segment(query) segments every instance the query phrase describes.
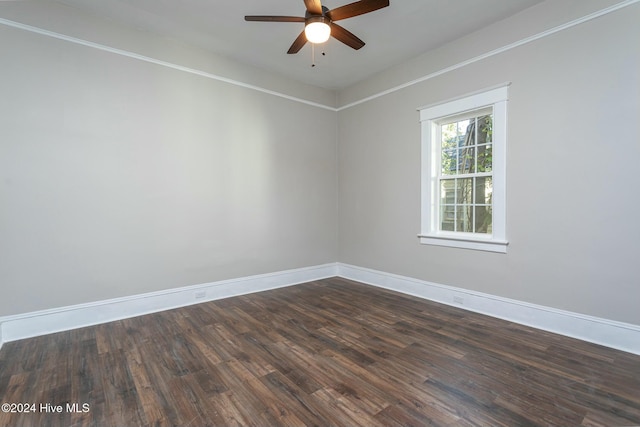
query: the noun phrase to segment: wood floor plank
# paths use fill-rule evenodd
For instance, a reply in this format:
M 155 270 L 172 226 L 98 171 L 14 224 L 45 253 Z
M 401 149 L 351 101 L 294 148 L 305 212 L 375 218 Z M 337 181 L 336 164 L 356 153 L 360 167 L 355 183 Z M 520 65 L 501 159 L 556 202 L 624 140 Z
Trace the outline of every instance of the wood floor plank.
M 146 362 L 137 348 L 131 350 L 127 359 L 128 367 L 138 395 L 147 424 L 152 425 L 157 425 L 162 423 L 165 419 L 165 415 L 162 409 L 161 399 L 158 395 L 158 391 L 150 378 L 145 366 Z
M 143 407 L 138 399 L 138 392 L 128 367 L 126 354 L 122 350 L 118 351 L 111 351 L 99 356 L 99 361 L 102 366 L 109 367 L 102 373 L 103 387 L 105 395 L 105 418 L 114 424 L 118 425 L 142 425 L 146 424 L 146 420 Z
M 196 305 L 115 322 L 8 343 L 0 351 L 0 400 L 4 403 L 62 404 L 63 411 L 0 412 L 0 426 L 299 426 L 521 426 L 566 425 L 603 426 L 640 424 L 640 357 L 615 350 L 340 278 L 333 278 Z M 67 410 L 75 407 L 87 403 L 90 411 Z
M 216 425 L 225 425 L 225 420 L 215 406 L 206 404 L 208 399 L 206 394 L 197 381 L 194 374 L 189 374 L 182 376 L 170 379 L 170 404 L 176 408 L 176 414 L 178 418 L 176 425 L 187 426 Z
M 267 386 L 257 378 L 253 378 L 245 382 L 245 385 L 249 391 L 260 399 L 266 406 L 270 414 L 277 420 L 275 424 L 271 425 L 288 426 L 303 426 L 304 424 L 294 411 L 278 399 L 274 397 Z
M 301 420 L 306 426 L 319 426 L 338 425 L 327 408 L 317 403 L 310 394 L 301 389 L 298 385 L 279 372 L 275 372 L 261 378 L 261 380 L 270 391 L 276 397 L 286 406 L 296 413 L 297 418 Z
M 246 384 L 246 381 L 251 381 L 254 377 L 247 371 L 243 371 L 241 365 L 232 363 L 231 361 L 221 363 L 220 370 L 221 377 L 230 391 L 225 393 L 239 412 L 244 420 L 251 425 L 264 426 L 277 425 L 277 417 L 269 411 L 268 403 L 261 400 L 259 396 L 255 395 Z
M 246 418 L 239 409 L 241 405 L 230 390 L 218 395 L 214 398 L 210 398 L 203 404 L 210 404 L 216 413 L 224 420 L 218 424 L 213 420 L 208 420 L 208 425 L 220 425 L 232 427 L 242 427 L 255 425 L 251 418 Z
M 338 425 L 346 426 L 355 425 L 360 425 L 375 426 L 377 423 L 374 417 L 366 412 L 364 409 L 354 405 L 338 392 L 329 387 L 315 391 L 312 395 L 316 401 L 329 408 L 337 419 Z
M 330 381 L 329 375 L 317 362 L 317 358 L 320 357 L 320 353 L 298 346 L 296 343 L 284 341 L 273 345 L 274 351 L 282 355 L 292 367 L 284 374 L 306 393 L 311 394 L 320 389 Z

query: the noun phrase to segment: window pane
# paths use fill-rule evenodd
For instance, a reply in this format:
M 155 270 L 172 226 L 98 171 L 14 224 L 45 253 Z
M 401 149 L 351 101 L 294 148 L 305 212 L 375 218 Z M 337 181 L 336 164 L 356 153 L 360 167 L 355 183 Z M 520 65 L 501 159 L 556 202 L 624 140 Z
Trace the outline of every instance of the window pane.
M 440 230 L 447 231 L 490 234 L 492 230 L 492 177 L 474 177 L 472 178 L 462 178 L 442 179 L 440 183 Z
M 443 175 L 451 175 L 461 173 L 487 172 L 492 170 L 492 152 L 490 143 L 492 139 L 492 115 L 485 114 L 469 119 L 459 120 L 441 125 L 441 162 Z
M 442 175 L 453 175 L 457 173 L 457 165 L 458 161 L 457 159 L 458 149 L 447 149 L 442 151 L 442 158 L 441 162 L 442 166 Z
M 441 146 L 444 149 L 456 148 L 462 146 L 464 142 L 464 138 L 466 131 L 466 127 L 468 126 L 469 120 L 462 120 L 464 121 L 453 122 L 445 124 L 441 126 L 442 142 Z
M 492 144 L 487 144 L 478 146 L 477 150 L 477 168 L 478 172 L 492 172 Z
M 459 145 L 459 135 L 457 131 L 457 128 L 455 124 L 449 124 L 441 127 L 442 137 L 442 148 L 445 149 L 457 148 Z
M 463 146 L 472 146 L 476 144 L 476 118 L 471 118 L 473 119 L 468 120 L 464 130 L 465 136 L 464 135 Z
M 441 182 L 441 191 L 440 196 L 442 204 L 455 204 L 455 193 L 456 179 L 442 179 Z
M 459 159 L 459 166 L 460 172 L 465 174 L 470 173 L 475 173 L 475 147 L 466 147 L 460 150 Z
M 491 177 L 475 177 L 475 204 L 492 204 L 492 182 L 493 182 Z
M 442 169 L 441 173 L 444 175 L 451 175 L 458 174 L 463 166 L 464 160 L 461 156 L 463 154 L 461 150 L 465 145 L 465 135 L 469 124 L 469 120 L 465 119 L 444 124 L 440 126 L 441 134 L 441 161 Z
M 491 176 L 476 176 L 480 174 L 490 174 L 493 168 L 492 147 L 492 134 L 493 118 L 491 108 L 485 108 L 475 112 L 465 113 L 451 117 L 449 122 L 440 122 L 440 159 L 441 163 L 440 180 L 440 230 L 469 233 L 491 233 L 492 221 L 492 198 L 493 182 Z M 472 176 L 463 178 L 455 178 L 461 175 Z
M 464 205 L 456 205 L 456 232 L 473 232 L 473 215 L 474 211 L 472 206 Z
M 472 196 L 473 192 L 473 178 L 465 178 L 461 179 L 456 179 L 456 204 L 472 204 L 473 202 Z
M 475 206 L 475 232 L 488 234 L 492 233 L 492 210 L 491 206 Z
M 478 144 L 487 143 L 492 142 L 493 138 L 492 128 L 493 122 L 493 115 L 486 115 L 477 118 L 477 125 L 479 130 L 478 135 Z
M 443 231 L 454 231 L 455 213 L 455 206 L 451 205 L 441 205 L 440 215 L 441 229 Z

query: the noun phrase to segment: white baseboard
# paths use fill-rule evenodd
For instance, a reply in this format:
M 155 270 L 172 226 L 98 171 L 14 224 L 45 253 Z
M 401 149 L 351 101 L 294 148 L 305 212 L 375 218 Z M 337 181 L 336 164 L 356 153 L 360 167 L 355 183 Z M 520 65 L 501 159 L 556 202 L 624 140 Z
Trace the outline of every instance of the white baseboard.
M 505 298 L 425 281 L 346 264 L 338 263 L 338 276 L 360 282 L 392 290 L 506 320 L 589 342 L 640 355 L 640 326 L 576 313 Z
M 6 342 L 104 323 L 218 299 L 279 288 L 335 276 L 337 268 L 335 263 L 283 271 L 172 289 L 144 294 L 52 309 L 4 317 L 0 318 L 0 346 Z
M 396 291 L 498 318 L 640 355 L 640 326 L 594 317 L 472 291 L 342 263 L 328 264 L 178 288 L 145 294 L 10 316 L 0 318 L 0 347 L 6 342 L 108 322 L 209 301 L 289 286 L 330 277 L 338 276 L 379 287 Z M 203 292 L 204 296 L 195 298 Z

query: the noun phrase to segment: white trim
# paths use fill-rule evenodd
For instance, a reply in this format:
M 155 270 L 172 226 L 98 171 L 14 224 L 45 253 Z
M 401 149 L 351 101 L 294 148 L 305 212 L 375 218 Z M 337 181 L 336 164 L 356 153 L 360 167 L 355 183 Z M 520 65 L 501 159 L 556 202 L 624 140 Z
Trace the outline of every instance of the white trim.
M 0 24 L 11 27 L 58 39 L 92 48 L 162 66 L 207 78 L 214 80 L 223 82 L 264 93 L 301 103 L 336 112 L 337 108 L 312 101 L 307 100 L 236 80 L 200 70 L 165 61 L 157 59 L 125 50 L 116 48 L 47 30 L 13 21 L 0 18 Z
M 419 236 L 421 244 L 487 251 L 501 253 L 507 253 L 506 226 L 506 160 L 507 138 L 507 104 L 510 81 L 501 85 L 478 91 L 419 109 L 421 128 L 421 228 Z M 492 220 L 492 235 L 481 234 L 440 231 L 440 193 L 441 165 L 440 126 L 452 118 L 485 108 L 491 109 L 493 116 L 493 166 L 491 176 L 493 181 Z M 455 177 L 465 177 L 468 175 L 458 175 Z M 468 176 L 481 176 L 476 173 Z
M 418 108 L 420 115 L 420 121 L 448 118 L 451 114 L 463 113 L 494 104 L 498 102 L 508 100 L 508 89 L 511 84 L 510 81 L 484 89 L 478 90 L 449 99 Z
M 636 325 L 599 318 L 482 293 L 342 263 L 331 263 L 316 266 L 209 283 L 126 297 L 11 316 L 0 317 L 0 344 L 41 335 L 84 327 L 214 300 L 289 286 L 336 276 L 399 292 L 544 330 L 640 355 L 640 325 Z M 195 294 L 205 291 L 205 297 L 195 300 Z
M 6 342 L 104 323 L 209 301 L 289 286 L 335 276 L 337 271 L 335 262 L 328 264 L 245 277 L 171 289 L 119 298 L 3 317 L 0 317 L 0 336 Z
M 501 253 L 506 253 L 508 242 L 501 240 L 488 240 L 484 241 L 480 238 L 474 239 L 464 239 L 456 236 L 442 235 L 418 235 L 420 243 L 430 245 L 476 250 Z
M 621 2 L 568 22 L 482 54 L 407 82 L 336 108 L 331 106 L 295 97 L 279 92 L 191 68 L 159 60 L 124 50 L 115 48 L 73 37 L 6 19 L 0 18 L 0 24 L 28 31 L 47 36 L 133 58 L 182 71 L 221 81 L 283 98 L 336 112 L 342 111 L 401 90 L 466 66 L 483 60 L 545 37 L 549 36 L 640 2 L 640 0 L 626 0 Z
M 568 22 L 517 41 L 477 56 L 410 81 L 396 86 L 342 106 L 338 107 L 336 111 L 341 111 L 378 98 L 401 90 L 434 78 L 447 73 L 464 67 L 529 43 L 565 30 L 616 11 L 639 2 L 640 0 L 627 0 L 622 2 Z
M 506 320 L 589 342 L 640 355 L 640 326 L 581 314 L 492 295 L 407 277 L 342 263 L 338 263 L 338 276 L 379 287 L 396 291 L 475 312 Z M 458 303 L 453 301 L 463 301 Z

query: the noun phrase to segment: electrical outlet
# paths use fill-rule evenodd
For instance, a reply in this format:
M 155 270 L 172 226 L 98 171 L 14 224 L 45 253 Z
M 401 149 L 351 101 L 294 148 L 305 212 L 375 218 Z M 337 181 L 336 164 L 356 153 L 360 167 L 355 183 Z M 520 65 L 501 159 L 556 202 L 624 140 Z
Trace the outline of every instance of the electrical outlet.
M 206 291 L 199 291 L 195 292 L 195 297 L 196 299 L 200 299 L 205 298 L 206 294 Z
M 453 298 L 453 302 L 459 304 L 464 304 L 464 301 L 463 297 L 459 296 L 454 296 Z

